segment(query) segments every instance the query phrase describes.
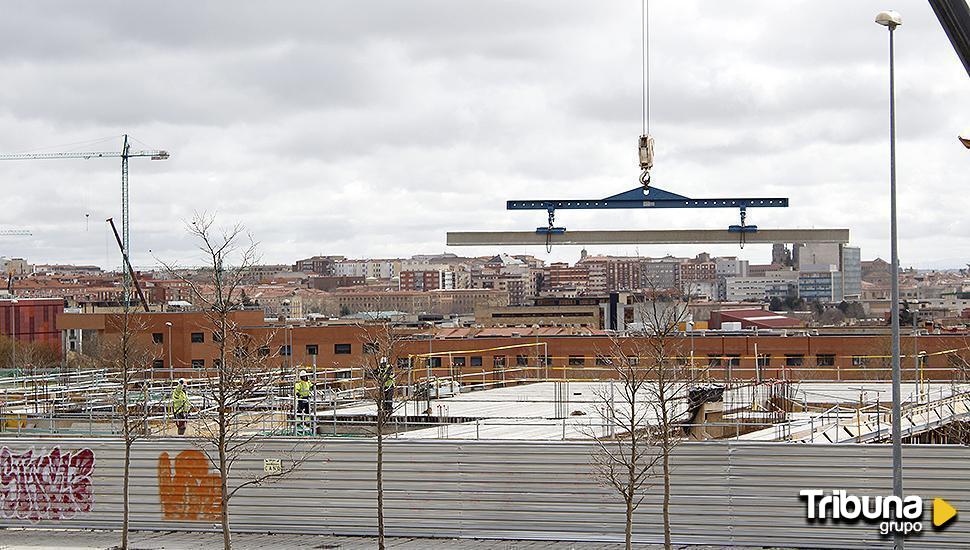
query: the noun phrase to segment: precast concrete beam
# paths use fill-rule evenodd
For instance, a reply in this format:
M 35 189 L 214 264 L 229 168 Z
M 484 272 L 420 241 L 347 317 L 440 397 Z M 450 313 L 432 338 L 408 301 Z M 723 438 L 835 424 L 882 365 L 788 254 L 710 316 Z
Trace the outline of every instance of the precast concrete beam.
M 660 244 L 737 244 L 741 235 L 726 230 L 705 229 L 701 230 L 606 230 L 572 231 L 551 235 L 549 242 L 546 235 L 528 231 L 460 232 L 447 232 L 447 246 L 487 246 L 502 245 L 509 246 L 544 245 L 548 243 L 554 245 L 613 245 L 624 244 L 637 245 Z M 838 243 L 845 244 L 849 242 L 849 229 L 764 229 L 744 234 L 745 244 L 766 243 Z

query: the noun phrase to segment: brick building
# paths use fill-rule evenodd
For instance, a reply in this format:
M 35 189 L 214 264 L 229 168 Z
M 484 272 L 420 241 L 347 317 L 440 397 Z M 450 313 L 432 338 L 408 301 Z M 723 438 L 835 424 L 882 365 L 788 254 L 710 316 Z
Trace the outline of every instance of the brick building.
M 61 349 L 61 334 L 57 324 L 58 319 L 64 312 L 64 299 L 30 298 L 0 299 L 0 334 L 10 338 L 14 338 L 20 342 L 39 343 L 47 346 L 59 353 Z
M 453 282 L 453 277 L 449 278 L 444 277 L 447 272 L 437 270 L 414 270 L 410 271 L 402 271 L 399 282 L 400 290 L 409 291 L 427 291 L 445 288 L 449 280 Z
M 321 275 L 330 276 L 335 275 L 334 268 L 334 264 L 339 261 L 345 260 L 345 256 L 315 256 L 310 258 L 299 260 L 293 265 L 293 271 L 298 272 L 313 273 Z
M 438 329 L 402 342 L 398 357 L 412 356 L 418 367 L 427 364 L 432 375 L 445 376 L 472 373 L 462 378 L 462 384 L 501 379 L 504 368 L 516 368 L 514 376 L 526 378 L 548 377 L 591 378 L 606 376 L 606 362 L 617 343 L 629 350 L 637 341 L 629 338 L 611 338 L 601 331 L 566 327 Z M 729 368 L 736 379 L 756 378 L 755 353 L 757 349 L 762 380 L 890 380 L 889 336 L 881 334 L 811 334 L 790 330 L 767 333 L 722 334 L 712 330 L 692 337 L 674 336 L 668 342 L 667 351 L 673 359 L 699 365 L 712 380 L 723 378 Z M 354 325 L 332 326 L 305 324 L 266 324 L 259 312 L 240 311 L 233 320 L 257 342 L 270 341 L 268 365 L 283 368 L 315 364 L 324 374 L 361 364 L 373 327 Z M 175 376 L 211 367 L 216 348 L 211 339 L 211 331 L 203 313 L 154 313 L 134 315 L 145 328 L 139 338 L 142 345 L 153 351 L 159 377 Z M 970 354 L 966 346 L 967 334 L 903 336 L 902 347 L 927 353 L 918 368 L 908 361 L 904 362 L 903 379 L 950 380 L 964 374 Z M 63 331 L 87 332 L 86 342 L 118 334 L 118 314 L 68 314 L 58 321 Z M 421 354 L 442 353 L 429 360 Z

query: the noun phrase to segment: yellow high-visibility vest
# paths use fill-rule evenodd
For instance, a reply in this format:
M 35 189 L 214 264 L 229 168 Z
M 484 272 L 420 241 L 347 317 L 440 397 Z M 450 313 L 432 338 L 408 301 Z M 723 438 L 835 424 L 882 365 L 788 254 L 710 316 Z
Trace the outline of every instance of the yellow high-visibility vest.
M 172 391 L 172 405 L 173 413 L 184 413 L 188 411 L 189 403 L 186 391 L 183 388 L 177 387 Z
M 301 380 L 296 382 L 295 387 L 295 393 L 297 397 L 302 398 L 306 398 L 310 395 L 312 387 L 311 383 L 308 381 Z

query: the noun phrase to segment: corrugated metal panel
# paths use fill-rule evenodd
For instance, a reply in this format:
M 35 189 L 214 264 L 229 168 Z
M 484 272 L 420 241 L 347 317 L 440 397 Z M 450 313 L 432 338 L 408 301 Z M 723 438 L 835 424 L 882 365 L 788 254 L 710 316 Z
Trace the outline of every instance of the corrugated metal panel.
M 591 473 L 589 458 L 594 445 L 577 442 L 427 441 L 390 440 L 386 443 L 385 498 L 388 535 L 608 541 L 623 540 L 623 506 Z M 804 488 L 843 489 L 860 494 L 888 494 L 890 486 L 890 447 L 873 445 L 804 445 L 721 442 L 683 444 L 675 452 L 672 506 L 674 542 L 841 548 L 890 547 L 873 524 L 809 524 L 798 491 Z M 262 471 L 264 458 L 308 457 L 301 470 L 282 480 L 241 491 L 231 504 L 234 530 L 245 531 L 317 533 L 357 535 L 375 533 L 374 442 L 363 440 L 328 440 L 264 439 L 237 463 L 233 478 L 237 484 Z M 32 448 L 41 455 L 58 445 L 62 451 L 90 448 L 97 458 L 91 482 L 95 500 L 92 510 L 70 519 L 38 521 L 0 519 L 0 526 L 26 526 L 118 528 L 121 506 L 122 444 L 115 439 L 53 438 L 0 438 L 0 445 L 16 453 Z M 906 491 L 926 498 L 943 497 L 959 509 L 970 509 L 970 448 L 911 446 L 904 448 Z M 174 458 L 180 451 L 193 449 L 191 440 L 157 439 L 137 443 L 132 453 L 132 526 L 143 529 L 217 530 L 216 522 L 165 519 L 159 497 L 159 457 L 163 452 Z M 654 543 L 662 540 L 660 513 L 661 492 L 659 478 L 636 514 L 636 540 Z M 927 507 L 924 533 L 911 539 L 911 546 L 923 548 L 970 546 L 970 522 L 957 521 L 941 533 L 932 531 Z

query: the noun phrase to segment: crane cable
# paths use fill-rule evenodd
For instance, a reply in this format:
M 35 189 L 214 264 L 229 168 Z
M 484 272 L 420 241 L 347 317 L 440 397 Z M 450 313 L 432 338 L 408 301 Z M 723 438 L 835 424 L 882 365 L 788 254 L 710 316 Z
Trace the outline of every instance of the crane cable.
M 647 0 L 641 0 L 641 75 L 642 79 L 641 102 L 641 107 L 642 129 L 641 134 L 648 135 L 650 128 L 650 93 L 648 84 L 649 82 L 649 6 Z
M 649 82 L 650 78 L 649 63 L 649 0 L 641 0 L 641 133 L 638 143 L 638 154 L 641 171 L 639 179 L 645 193 L 648 192 L 651 178 L 650 171 L 653 166 L 653 139 L 650 135 L 650 87 Z

